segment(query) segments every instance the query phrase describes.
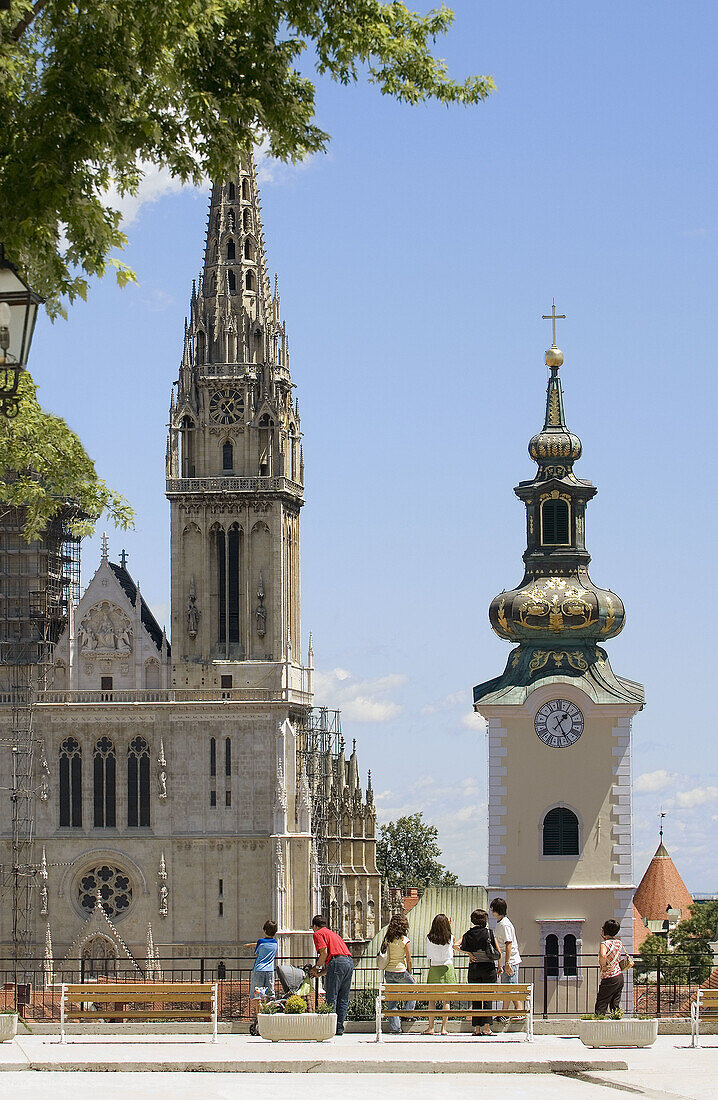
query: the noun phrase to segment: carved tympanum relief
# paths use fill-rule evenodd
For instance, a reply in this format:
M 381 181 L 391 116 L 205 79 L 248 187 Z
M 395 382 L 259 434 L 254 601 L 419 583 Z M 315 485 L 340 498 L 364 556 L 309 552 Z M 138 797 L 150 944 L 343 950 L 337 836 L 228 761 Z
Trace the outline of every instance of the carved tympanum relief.
M 105 600 L 91 608 L 81 621 L 79 629 L 79 636 L 81 652 L 86 657 L 98 655 L 106 656 L 110 655 L 125 656 L 132 651 L 132 625 L 129 619 L 121 609 Z

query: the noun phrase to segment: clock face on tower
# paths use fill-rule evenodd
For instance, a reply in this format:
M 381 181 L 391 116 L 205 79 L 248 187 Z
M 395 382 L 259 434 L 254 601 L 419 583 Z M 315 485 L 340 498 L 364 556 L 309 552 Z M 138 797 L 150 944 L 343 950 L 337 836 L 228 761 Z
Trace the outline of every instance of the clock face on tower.
M 236 389 L 217 390 L 210 399 L 210 416 L 214 422 L 224 425 L 233 424 L 241 418 L 243 411 L 243 401 L 242 394 Z
M 559 748 L 571 746 L 577 742 L 584 730 L 584 717 L 578 706 L 572 702 L 564 699 L 555 699 L 547 702 L 539 709 L 535 716 L 534 723 L 537 735 L 547 746 Z

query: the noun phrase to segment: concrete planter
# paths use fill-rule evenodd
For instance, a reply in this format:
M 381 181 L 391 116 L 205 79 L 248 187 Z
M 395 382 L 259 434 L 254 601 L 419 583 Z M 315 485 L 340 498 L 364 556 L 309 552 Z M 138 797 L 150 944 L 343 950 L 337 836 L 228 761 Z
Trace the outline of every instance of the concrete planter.
M 18 1022 L 18 1014 L 0 1014 L 0 1041 L 5 1041 L 13 1039 L 16 1035 Z
M 274 1041 L 322 1041 L 335 1037 L 338 1016 L 334 1013 L 322 1014 L 311 1013 L 295 1014 L 267 1014 L 259 1013 L 258 1018 L 259 1032 L 262 1038 Z
M 591 1047 L 649 1047 L 655 1042 L 658 1032 L 658 1019 L 626 1019 L 608 1020 L 578 1020 L 578 1034 L 584 1045 Z

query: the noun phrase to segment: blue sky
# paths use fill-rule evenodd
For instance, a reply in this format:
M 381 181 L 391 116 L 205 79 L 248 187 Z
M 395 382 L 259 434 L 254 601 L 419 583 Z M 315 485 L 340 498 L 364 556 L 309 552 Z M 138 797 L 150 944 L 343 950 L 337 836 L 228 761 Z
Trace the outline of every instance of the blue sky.
M 456 27 L 437 49 L 455 74 L 492 73 L 499 89 L 485 104 L 472 109 L 399 106 L 367 85 L 346 89 L 319 82 L 319 123 L 333 135 L 329 153 L 296 168 L 262 165 L 263 220 L 271 270 L 278 271 L 304 430 L 307 502 L 302 518 L 303 638 L 313 631 L 321 701 L 342 709 L 345 739 L 357 738 L 363 775 L 370 766 L 383 819 L 418 809 L 439 826 L 446 862 L 466 883 L 486 880 L 485 735 L 471 711 L 471 687 L 503 670 L 509 648 L 490 631 L 486 611 L 493 595 L 521 579 L 525 515 L 511 488 L 534 469 L 525 446 L 542 421 L 550 327 L 542 318 L 555 296 L 559 310 L 566 414 L 585 447 L 577 473 L 599 486 L 586 521 L 594 581 L 620 593 L 629 611 L 625 631 L 608 646 L 614 670 L 646 686 L 647 706 L 634 722 L 636 876 L 640 877 L 657 843 L 659 808 L 667 809 L 666 842 L 691 890 L 714 891 L 718 811 L 711 592 L 715 540 L 715 366 L 718 233 L 716 125 L 718 8 L 710 3 L 455 2 Z M 139 286 L 120 291 L 108 278 L 63 322 L 38 324 L 31 364 L 45 404 L 77 429 L 99 470 L 138 510 L 135 532 L 110 534 L 113 557 L 126 545 L 130 568 L 162 622 L 169 621 L 168 507 L 164 497 L 164 449 L 170 386 L 177 373 L 190 284 L 200 267 L 208 195 L 151 175 L 138 203 L 125 206 L 130 243 L 124 257 L 139 273 Z M 99 560 L 96 539 L 84 548 L 84 582 Z

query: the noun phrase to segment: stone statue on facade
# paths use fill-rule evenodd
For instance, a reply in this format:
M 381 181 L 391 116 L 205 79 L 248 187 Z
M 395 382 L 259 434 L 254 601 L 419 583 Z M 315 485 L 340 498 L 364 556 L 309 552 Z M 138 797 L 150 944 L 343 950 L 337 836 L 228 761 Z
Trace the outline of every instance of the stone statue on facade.
M 257 596 L 259 603 L 255 611 L 256 619 L 256 627 L 258 636 L 261 638 L 265 637 L 266 631 L 267 611 L 264 602 L 265 595 L 263 583 L 263 576 L 260 571 L 257 592 Z
M 196 603 L 196 593 L 194 577 L 191 577 L 186 615 L 187 623 L 187 632 L 192 639 L 197 636 L 200 616 L 201 613 Z

